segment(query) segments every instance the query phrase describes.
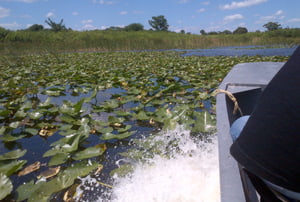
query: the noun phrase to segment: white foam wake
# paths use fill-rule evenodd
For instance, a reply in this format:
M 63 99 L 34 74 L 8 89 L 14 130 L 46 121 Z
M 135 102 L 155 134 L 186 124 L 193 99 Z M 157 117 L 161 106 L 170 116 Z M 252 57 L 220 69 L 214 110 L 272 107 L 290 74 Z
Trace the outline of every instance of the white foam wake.
M 166 158 L 158 155 L 151 159 L 148 159 L 147 163 L 137 163 L 133 173 L 129 176 L 122 178 L 117 177 L 116 182 L 112 191 L 112 201 L 117 202 L 202 202 L 218 202 L 220 197 L 219 182 L 218 156 L 217 145 L 217 139 L 214 135 L 209 141 L 196 141 L 189 136 L 189 131 L 183 129 L 178 127 L 177 130 L 169 131 L 156 137 L 153 141 L 164 141 L 168 146 L 170 141 L 178 140 L 176 147 L 171 151 L 170 158 Z

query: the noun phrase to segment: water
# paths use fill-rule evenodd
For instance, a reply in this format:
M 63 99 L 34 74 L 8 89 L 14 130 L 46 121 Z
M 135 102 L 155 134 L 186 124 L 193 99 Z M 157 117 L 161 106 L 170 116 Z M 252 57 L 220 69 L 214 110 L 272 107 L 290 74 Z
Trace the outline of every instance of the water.
M 268 46 L 260 45 L 257 45 L 253 46 L 234 46 L 222 47 L 218 47 L 203 49 L 173 49 L 151 50 L 143 50 L 129 51 L 132 52 L 139 52 L 146 51 L 144 52 L 157 51 L 169 51 L 186 52 L 183 54 L 180 55 L 182 56 L 258 56 L 256 55 L 265 56 L 291 56 L 294 51 L 296 50 L 297 46 L 281 45 L 266 45 Z
M 121 202 L 186 202 L 218 202 L 220 197 L 217 141 L 216 135 L 204 140 L 197 137 L 190 137 L 190 131 L 186 130 L 178 126 L 175 130 L 168 131 L 161 134 L 150 140 L 146 138 L 142 140 L 145 144 L 148 140 L 154 145 L 159 143 L 160 152 L 164 153 L 166 157 L 154 154 L 153 157 L 144 157 L 140 161 L 132 163 L 134 167 L 133 173 L 125 177 L 113 176 L 114 180 L 113 189 L 106 190 L 106 193 L 98 197 L 97 201 L 102 202 L 106 201 Z M 83 180 L 83 184 L 96 184 L 94 179 L 89 176 Z M 125 161 L 129 162 L 131 160 L 121 159 Z M 77 193 L 81 192 L 79 187 Z
M 200 56 L 245 56 L 243 55 L 250 56 L 255 56 L 259 55 L 264 56 L 290 56 L 295 51 L 296 47 L 297 46 L 290 47 L 286 47 L 260 46 L 236 46 L 232 47 L 223 47 L 207 49 L 202 49 L 186 50 L 186 53 L 181 56 L 193 56 L 191 55 Z

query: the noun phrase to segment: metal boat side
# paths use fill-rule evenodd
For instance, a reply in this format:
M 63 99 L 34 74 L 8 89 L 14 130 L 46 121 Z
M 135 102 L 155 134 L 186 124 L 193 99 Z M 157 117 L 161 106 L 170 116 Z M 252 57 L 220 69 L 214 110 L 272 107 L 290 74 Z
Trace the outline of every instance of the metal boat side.
M 217 114 L 217 123 L 219 155 L 220 182 L 221 198 L 221 202 L 234 202 L 257 201 L 256 194 L 252 186 L 243 175 L 240 171 L 239 166 L 230 154 L 229 151 L 232 141 L 229 131 L 232 123 L 239 115 L 232 115 L 233 105 L 225 94 L 217 94 L 217 106 L 216 110 Z M 244 63 L 236 65 L 232 69 L 224 79 L 219 87 L 221 89 L 229 91 L 235 95 L 244 115 L 250 114 L 254 107 L 257 99 L 264 88 L 281 68 L 285 64 L 281 62 L 256 62 L 254 63 Z

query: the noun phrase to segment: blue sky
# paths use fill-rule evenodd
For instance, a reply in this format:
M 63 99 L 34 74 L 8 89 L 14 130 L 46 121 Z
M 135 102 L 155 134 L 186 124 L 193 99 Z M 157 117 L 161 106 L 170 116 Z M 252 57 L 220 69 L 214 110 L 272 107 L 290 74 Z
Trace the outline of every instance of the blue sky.
M 152 16 L 164 15 L 170 25 L 169 30 L 178 32 L 182 30 L 189 32 L 198 34 L 202 28 L 207 32 L 212 31 L 223 31 L 227 29 L 233 31 L 239 26 L 246 27 L 249 31 L 264 30 L 263 25 L 268 22 L 279 22 L 283 27 L 300 28 L 300 0 L 200 0 L 116 0 L 0 0 L 0 26 L 11 30 L 24 29 L 33 24 L 41 24 L 47 27 L 45 20 L 49 17 L 56 22 L 59 22 L 62 18 L 67 28 L 71 28 L 75 30 L 81 30 L 104 29 L 113 26 L 118 26 L 122 27 L 134 23 L 139 23 L 143 24 L 145 29 L 149 29 L 148 20 L 151 20 Z

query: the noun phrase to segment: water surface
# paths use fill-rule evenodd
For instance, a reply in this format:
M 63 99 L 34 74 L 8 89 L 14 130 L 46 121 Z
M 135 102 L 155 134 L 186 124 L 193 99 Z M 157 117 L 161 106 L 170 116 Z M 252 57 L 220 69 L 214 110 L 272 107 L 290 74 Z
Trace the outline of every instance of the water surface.
M 194 56 L 192 55 L 199 56 L 255 56 L 259 55 L 264 56 L 290 56 L 294 52 L 296 48 L 295 46 L 291 47 L 282 47 L 262 46 L 234 46 L 230 47 L 220 47 L 208 49 L 204 49 L 184 50 L 187 52 L 181 56 Z

